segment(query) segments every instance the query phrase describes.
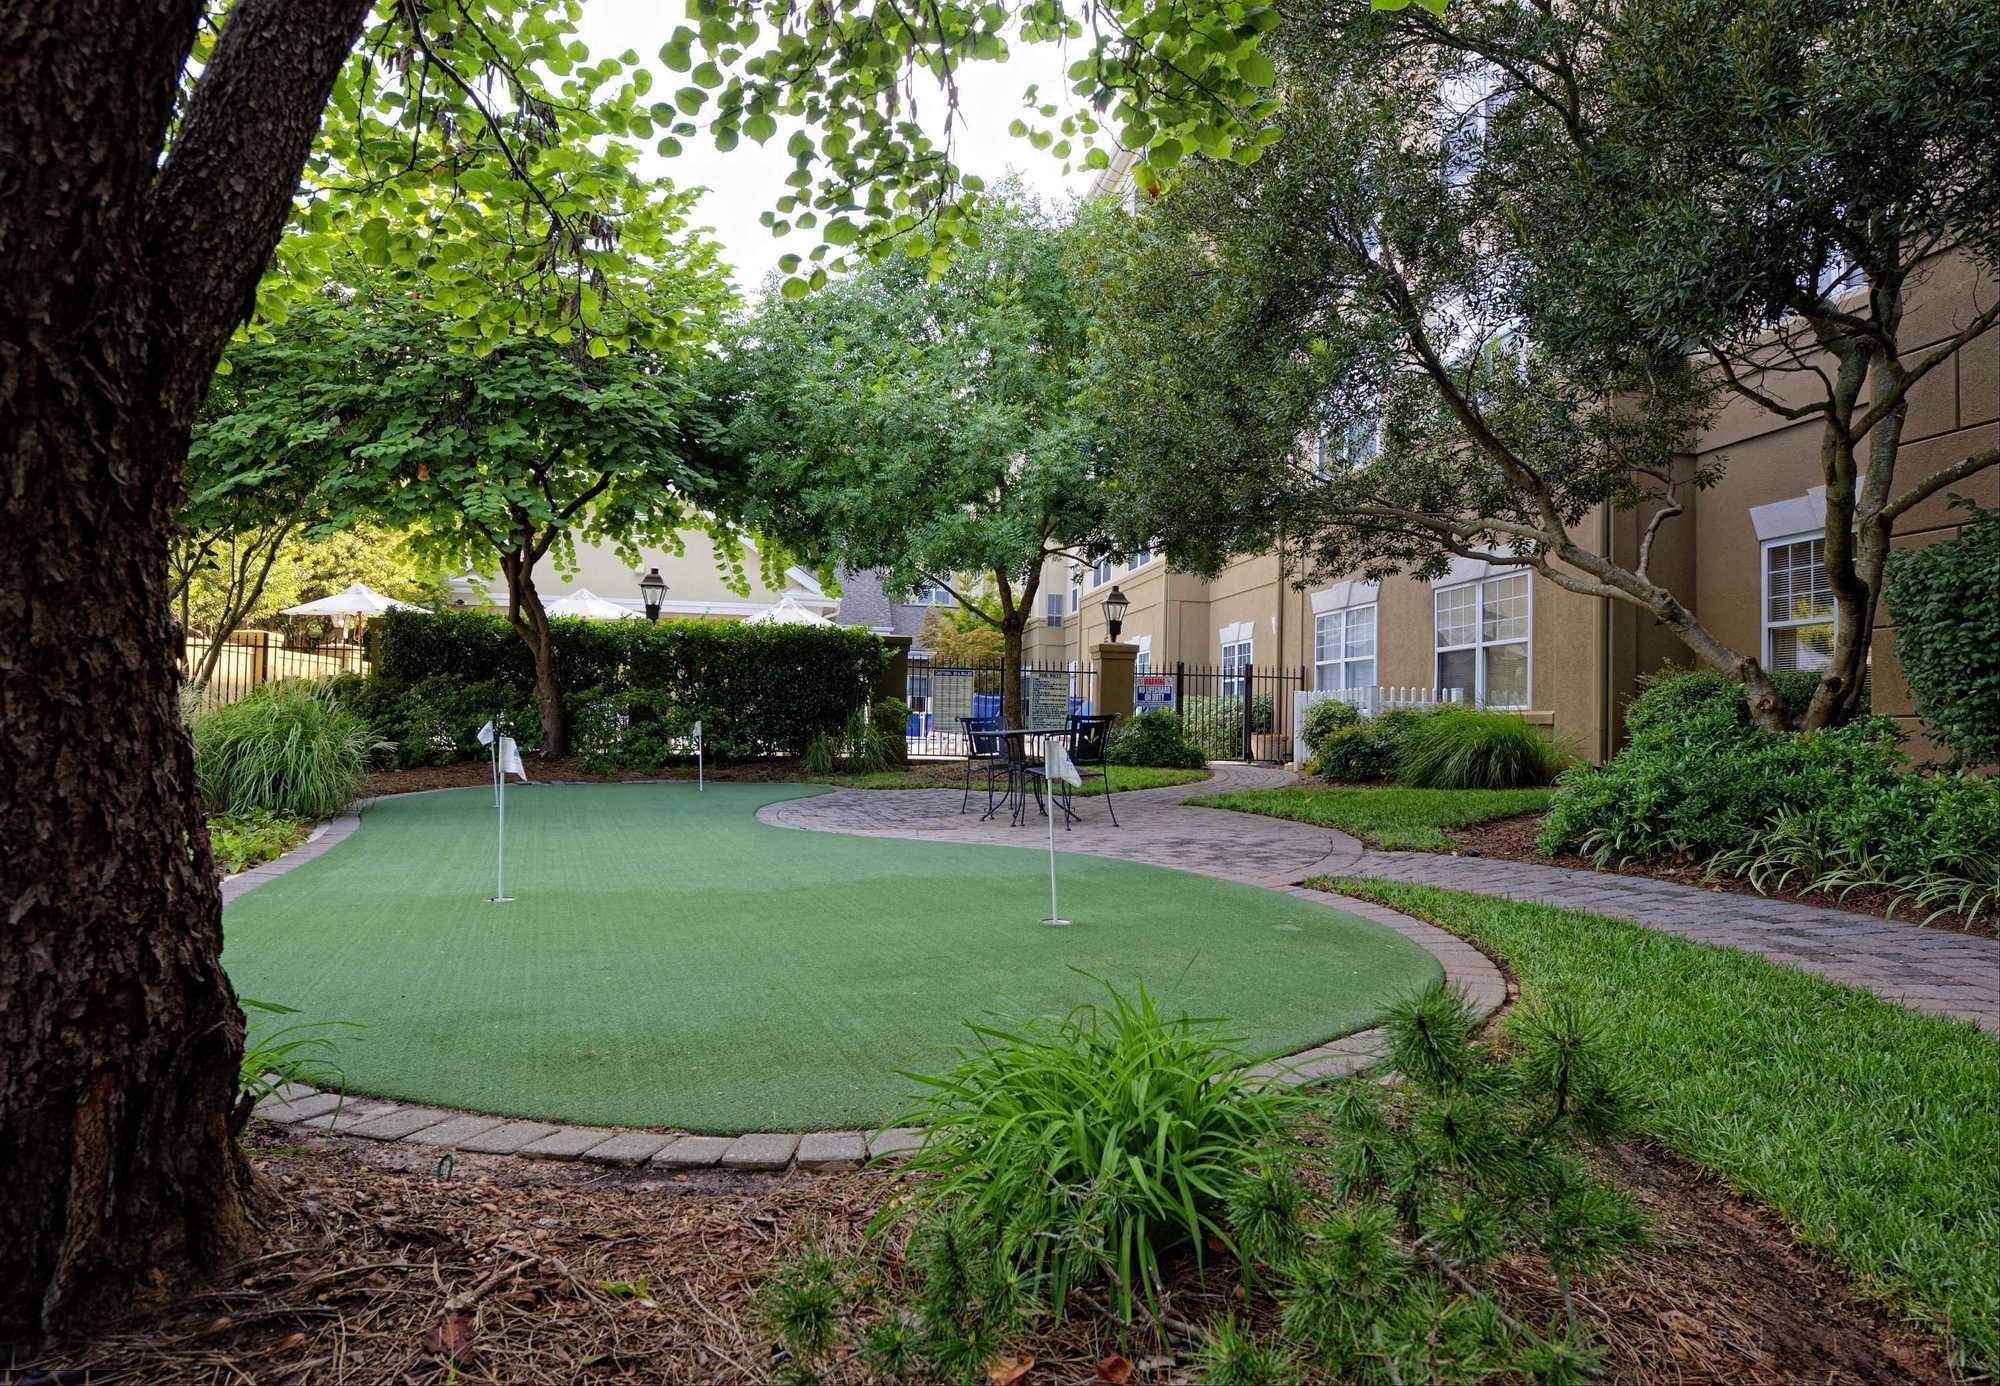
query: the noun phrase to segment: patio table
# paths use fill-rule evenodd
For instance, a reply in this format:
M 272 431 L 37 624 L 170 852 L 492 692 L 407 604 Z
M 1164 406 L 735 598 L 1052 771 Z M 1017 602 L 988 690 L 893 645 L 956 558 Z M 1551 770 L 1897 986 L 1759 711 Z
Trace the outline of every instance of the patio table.
M 1039 739 L 1044 745 L 1049 738 L 1069 739 L 1075 734 L 1069 727 L 1049 728 L 1004 728 L 985 733 L 1000 738 L 1006 751 L 1008 782 L 1005 794 L 982 815 L 981 822 L 990 819 L 1004 806 L 1010 809 L 1012 826 L 1023 824 L 1031 777 L 1026 772 L 1041 765 L 1043 756 L 1031 753 L 1030 740 Z M 1076 817 L 1065 801 L 1058 804 L 1072 822 Z M 1045 817 L 1048 811 L 1036 794 L 1038 808 Z

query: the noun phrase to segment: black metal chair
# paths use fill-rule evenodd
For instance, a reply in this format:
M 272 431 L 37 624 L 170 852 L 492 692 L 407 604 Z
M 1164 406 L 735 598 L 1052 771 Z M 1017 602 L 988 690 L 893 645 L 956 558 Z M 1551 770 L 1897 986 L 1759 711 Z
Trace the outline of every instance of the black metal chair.
M 994 778 L 1009 771 L 1004 739 L 993 734 L 999 726 L 998 718 L 960 717 L 966 742 L 967 753 L 961 814 L 968 811 L 971 780 L 975 765 L 983 765 L 988 798 L 988 817 L 992 815 Z
M 1069 756 L 1084 781 L 1094 777 L 1103 780 L 1107 811 L 1114 826 L 1118 826 L 1108 770 L 1109 740 L 1118 716 L 1073 714 L 1069 718 Z

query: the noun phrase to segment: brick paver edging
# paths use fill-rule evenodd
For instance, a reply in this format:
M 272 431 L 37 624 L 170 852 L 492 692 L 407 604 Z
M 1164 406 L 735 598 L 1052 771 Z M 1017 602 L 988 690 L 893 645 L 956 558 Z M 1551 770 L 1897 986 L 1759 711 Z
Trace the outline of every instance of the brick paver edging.
M 737 1171 L 849 1168 L 906 1153 L 918 1145 L 920 1133 L 908 1128 L 719 1136 L 555 1124 L 326 1092 L 290 1083 L 255 1107 L 262 1120 L 315 1131 L 455 1152 L 511 1155 L 675 1172 L 708 1167 Z M 1248 878 L 1234 870 L 1204 870 L 1204 863 L 1182 856 L 1175 868 L 1244 880 L 1381 924 L 1412 940 L 1438 958 L 1448 984 L 1458 987 L 1483 1018 L 1497 1012 L 1508 998 L 1505 978 L 1486 955 L 1444 930 L 1368 901 L 1336 898 L 1289 883 L 1307 872 L 1280 880 Z M 1259 1065 L 1251 1072 L 1272 1082 L 1304 1085 L 1345 1077 L 1376 1065 L 1384 1055 L 1385 1033 L 1379 1026 Z M 1150 814 L 1177 806 L 1188 794 L 1290 780 L 1288 773 L 1219 766 L 1216 778 L 1202 784 L 1120 794 L 1121 817 L 1138 817 L 1141 828 L 1133 844 L 1153 844 L 1143 828 Z M 340 814 L 298 849 L 223 881 L 224 903 L 323 854 L 360 828 L 359 813 Z M 957 799 L 957 791 L 877 791 L 858 791 L 886 807 L 891 798 L 922 794 Z M 1118 855 L 1114 840 L 1099 837 L 1084 849 Z M 1303 859 L 1308 866 L 1326 856 L 1315 844 Z M 1294 845 L 1308 839 L 1283 833 Z M 781 822 L 760 812 L 760 822 Z M 812 797 L 782 804 L 813 803 Z

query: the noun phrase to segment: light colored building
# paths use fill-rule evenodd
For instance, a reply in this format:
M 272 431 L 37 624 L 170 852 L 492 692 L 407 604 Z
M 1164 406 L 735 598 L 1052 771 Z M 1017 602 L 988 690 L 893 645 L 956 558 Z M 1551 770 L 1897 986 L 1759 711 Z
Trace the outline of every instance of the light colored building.
M 681 532 L 683 551 L 677 554 L 659 547 L 640 548 L 638 567 L 631 566 L 609 545 L 577 545 L 575 571 L 560 574 L 552 557 L 545 557 L 533 570 L 536 589 L 546 604 L 583 589 L 636 612 L 644 612 L 638 582 L 650 568 L 658 567 L 667 585 L 661 619 L 744 619 L 768 610 L 788 594 L 800 606 L 834 620 L 840 599 L 828 594 L 808 570 L 796 566 L 788 569 L 777 587 L 763 582 L 756 545 L 746 538 L 740 577 L 748 584 L 746 592 L 731 587 L 735 576 L 718 556 L 713 538 L 699 529 Z M 454 592 L 464 595 L 459 604 L 505 606 L 505 578 L 470 575 L 453 581 Z

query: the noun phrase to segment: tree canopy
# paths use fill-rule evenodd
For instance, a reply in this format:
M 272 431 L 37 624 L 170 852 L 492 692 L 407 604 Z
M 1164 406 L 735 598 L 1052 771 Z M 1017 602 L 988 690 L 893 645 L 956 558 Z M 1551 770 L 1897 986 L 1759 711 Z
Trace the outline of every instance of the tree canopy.
M 1034 609 L 1045 561 L 1097 553 L 1105 543 L 1106 498 L 1096 418 L 1081 395 L 1090 362 L 1089 322 L 1069 270 L 1072 233 L 1037 207 L 1012 194 L 991 204 L 978 222 L 979 244 L 962 246 L 941 274 L 906 256 L 864 265 L 803 300 L 770 300 L 733 353 L 742 403 L 735 438 L 749 459 L 756 525 L 813 561 L 883 568 L 889 590 L 907 592 L 928 581 L 948 588 L 963 608 L 1001 631 L 1009 661 L 1019 665 L 1021 632 Z
M 1900 349 L 1903 296 L 1946 244 L 1989 264 L 1993 207 L 1948 189 L 1985 186 L 1997 149 L 1971 37 L 1945 5 L 1626 0 L 1555 9 L 1497 6 L 1381 15 L 1334 11 L 1286 28 L 1277 45 L 1284 137 L 1255 168 L 1204 165 L 1128 226 L 1124 248 L 1096 278 L 1112 409 L 1138 526 L 1160 532 L 1177 560 L 1201 567 L 1283 535 L 1313 572 L 1436 575 L 1456 555 L 1530 566 L 1562 587 L 1639 607 L 1674 629 L 1699 658 L 1743 682 L 1762 716 L 1775 723 L 1782 707 L 1756 656 L 1719 640 L 1650 569 L 1655 538 L 1717 474 L 1681 457 L 1696 430 L 1731 393 L 1824 425 L 1830 567 L 1846 560 L 1860 590 L 1807 721 L 1840 721 L 1856 696 L 1889 527 L 1911 504 L 2000 457 L 1980 452 L 1896 490 L 1896 448 L 1908 387 L 1994 323 L 2000 307 L 1971 310 L 1958 337 L 1933 353 Z M 1597 505 L 1638 511 L 1636 552 L 1598 554 L 1576 526 Z M 1884 104 L 1871 156 L 1847 152 L 1864 90 Z M 1738 107 L 1842 126 L 1820 143 L 1788 139 L 1783 119 L 1734 115 Z M 1936 190 L 1916 198 L 1903 171 L 1879 172 L 1902 157 L 1925 163 Z M 1934 72 L 1962 71 L 1972 99 L 1963 117 Z M 1867 295 L 1843 296 L 1844 267 L 1869 258 Z M 1801 406 L 1771 398 L 1783 379 L 1789 392 L 1825 390 Z M 1811 214 L 1785 188 L 1819 186 Z M 1838 50 L 1840 57 L 1799 65 L 1783 55 Z M 1848 251 L 1861 215 L 1875 241 Z M 1874 458 L 1856 504 L 1858 458 Z M 1689 201 L 1691 178 L 1717 187 Z

